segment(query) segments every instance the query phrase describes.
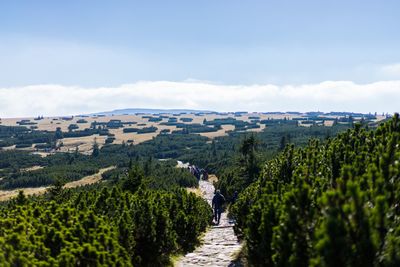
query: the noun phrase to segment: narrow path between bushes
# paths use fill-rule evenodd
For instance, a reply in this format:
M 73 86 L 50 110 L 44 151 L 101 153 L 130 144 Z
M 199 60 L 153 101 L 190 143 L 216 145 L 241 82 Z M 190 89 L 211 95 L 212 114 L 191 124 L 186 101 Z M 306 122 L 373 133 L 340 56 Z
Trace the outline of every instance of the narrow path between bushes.
M 209 228 L 202 239 L 202 245 L 200 246 L 191 253 L 187 254 L 178 260 L 175 266 L 179 267 L 196 266 L 235 266 L 232 262 L 235 260 L 242 247 L 234 233 L 233 228 L 233 224 L 229 222 L 226 211 L 221 216 L 220 224 L 217 226 L 213 226 Z M 203 198 L 205 198 L 210 205 L 214 194 L 214 185 L 209 181 L 200 181 L 199 185 Z

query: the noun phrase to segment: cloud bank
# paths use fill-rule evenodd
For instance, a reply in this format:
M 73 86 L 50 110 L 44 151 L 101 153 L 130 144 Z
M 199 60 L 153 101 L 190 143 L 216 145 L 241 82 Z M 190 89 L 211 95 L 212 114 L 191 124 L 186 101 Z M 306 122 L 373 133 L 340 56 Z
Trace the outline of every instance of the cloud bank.
M 315 84 L 293 85 L 225 85 L 196 81 L 173 82 L 169 81 L 144 81 L 113 87 L 105 87 L 91 88 L 75 86 L 49 85 L 37 85 L 17 87 L 0 88 L 0 117 L 21 117 L 42 115 L 47 116 L 68 115 L 81 114 L 127 108 L 166 108 L 203 109 L 219 111 L 317 111 L 388 112 L 392 113 L 400 110 L 400 81 L 384 81 L 366 84 L 358 84 L 348 81 L 328 81 Z

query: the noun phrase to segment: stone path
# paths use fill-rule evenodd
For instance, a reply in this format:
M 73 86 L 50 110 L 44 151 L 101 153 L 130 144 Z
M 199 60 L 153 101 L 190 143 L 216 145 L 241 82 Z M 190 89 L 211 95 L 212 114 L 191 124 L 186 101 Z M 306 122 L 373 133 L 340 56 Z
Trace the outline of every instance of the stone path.
M 198 266 L 234 266 L 232 262 L 241 250 L 241 246 L 236 237 L 233 230 L 233 225 L 228 220 L 226 212 L 224 212 L 221 217 L 220 225 L 211 227 L 205 234 L 202 240 L 202 245 L 191 253 L 187 254 L 179 260 L 176 264 L 177 267 Z M 203 194 L 203 196 L 208 202 L 211 205 L 212 198 L 214 194 L 214 187 L 211 182 L 205 181 L 201 181 L 199 186 Z

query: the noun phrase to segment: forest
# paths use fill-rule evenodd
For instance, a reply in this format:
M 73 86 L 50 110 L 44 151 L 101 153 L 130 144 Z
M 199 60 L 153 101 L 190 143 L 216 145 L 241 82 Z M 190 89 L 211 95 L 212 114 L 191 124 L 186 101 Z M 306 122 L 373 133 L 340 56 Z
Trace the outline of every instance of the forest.
M 325 141 L 310 140 L 306 147 L 296 148 L 292 145 L 287 145 L 282 153 L 263 164 L 255 181 L 241 193 L 238 202 L 230 209 L 237 221 L 235 228 L 237 234 L 245 241 L 247 257 L 251 266 L 400 266 L 399 194 L 400 184 L 399 180 L 400 170 L 400 116 L 396 114 L 393 119 L 381 125 L 375 130 L 368 130 L 359 125 Z M 247 148 L 247 160 L 251 162 L 257 155 L 255 143 L 251 141 Z M 255 169 L 247 168 L 248 174 Z
M 43 196 L 26 197 L 22 192 L 14 199 L 0 203 L 0 245 L 3 249 L 0 261 L 5 266 L 171 266 L 173 257 L 193 250 L 199 243 L 199 238 L 211 222 L 211 207 L 201 198 L 183 188 L 199 186 L 197 179 L 184 169 L 176 168 L 176 160 L 193 163 L 219 176 L 215 185 L 229 200 L 236 190 L 240 195 L 235 204 L 229 206 L 230 216 L 236 221 L 235 232 L 246 246 L 242 254 L 251 266 L 398 266 L 400 262 L 398 248 L 400 244 L 398 222 L 398 195 L 400 124 L 398 114 L 375 129 L 362 124 L 348 125 L 301 127 L 289 124 L 276 124 L 261 132 L 255 133 L 232 132 L 228 136 L 218 137 L 210 142 L 208 138 L 190 133 L 161 135 L 137 145 L 126 144 L 120 145 L 108 144 L 99 149 L 95 143 L 92 155 L 83 155 L 79 153 L 58 153 L 44 158 L 22 151 L 1 151 L 0 164 L 2 178 L 0 185 L 2 189 L 51 185 Z M 95 173 L 104 166 L 117 166 L 103 174 L 103 183 L 72 189 L 63 188 L 64 183 Z M 22 169 L 37 165 L 44 168 L 27 172 Z
M 291 143 L 300 146 L 306 145 L 309 138 L 325 139 L 349 128 L 349 125 L 339 125 L 331 127 L 320 126 L 302 127 L 290 125 L 281 125 L 277 124 L 264 131 L 255 133 L 237 132 L 232 132 L 227 136 L 214 138 L 210 143 L 209 138 L 192 133 L 174 133 L 166 135 L 159 135 L 153 139 L 136 145 L 128 144 L 107 144 L 91 155 L 84 155 L 77 152 L 67 153 L 58 153 L 44 157 L 24 151 L 8 150 L 0 151 L 0 189 L 8 189 L 45 186 L 53 184 L 56 180 L 61 179 L 66 182 L 78 180 L 85 176 L 97 173 L 101 167 L 117 166 L 118 170 L 112 173 L 123 173 L 132 160 L 156 162 L 160 159 L 180 160 L 184 162 L 189 162 L 207 169 L 209 173 L 214 173 L 224 180 L 227 172 L 239 176 L 239 171 L 234 171 L 237 167 L 236 161 L 241 142 L 248 136 L 253 135 L 260 141 L 260 160 L 270 159 L 284 148 L 286 144 Z M 54 136 L 68 134 L 60 131 L 50 134 L 42 131 L 24 132 L 24 135 L 19 134 L 17 138 L 29 139 L 31 135 L 50 135 L 54 140 Z M 3 131 L 7 133 L 24 130 L 18 127 L 8 127 L 2 126 Z M 27 172 L 23 170 L 32 166 L 39 166 L 43 168 Z M 159 161 L 159 165 L 166 165 Z M 229 193 L 234 190 L 233 185 Z
M 98 188 L 94 187 L 77 190 L 66 190 L 56 185 L 50 189 L 46 195 L 35 199 L 27 198 L 21 193 L 17 198 L 0 206 L 0 245 L 2 249 L 0 260 L 3 266 L 164 266 L 170 264 L 170 255 L 193 249 L 198 243 L 198 236 L 205 230 L 210 220 L 211 209 L 204 200 L 182 189 L 168 190 L 150 190 L 140 182 L 142 174 L 133 168 L 128 178 L 116 186 Z

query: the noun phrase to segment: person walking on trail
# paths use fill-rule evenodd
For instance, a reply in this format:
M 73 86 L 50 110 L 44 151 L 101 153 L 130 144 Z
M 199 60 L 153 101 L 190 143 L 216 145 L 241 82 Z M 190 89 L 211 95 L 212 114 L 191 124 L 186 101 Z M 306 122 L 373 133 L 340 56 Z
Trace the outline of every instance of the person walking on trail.
M 217 225 L 219 225 L 222 211 L 222 205 L 223 205 L 225 201 L 225 197 L 220 193 L 220 190 L 217 190 L 212 200 L 212 207 L 214 211 L 214 219 Z
M 232 205 L 235 204 L 238 198 L 238 192 L 236 189 L 231 199 L 231 203 Z
M 204 169 L 203 172 L 204 170 L 203 175 L 203 180 L 206 180 L 207 182 L 208 178 L 208 174 L 207 170 Z

